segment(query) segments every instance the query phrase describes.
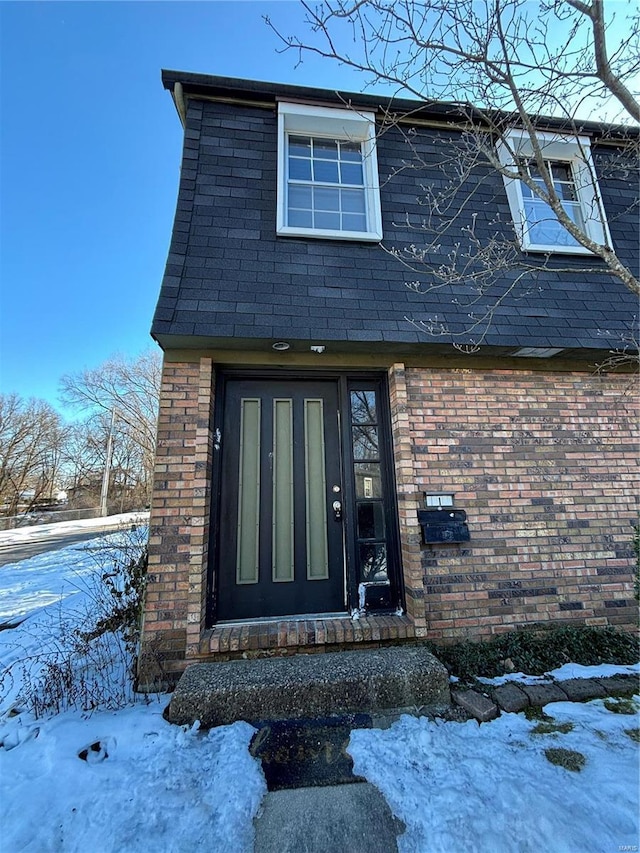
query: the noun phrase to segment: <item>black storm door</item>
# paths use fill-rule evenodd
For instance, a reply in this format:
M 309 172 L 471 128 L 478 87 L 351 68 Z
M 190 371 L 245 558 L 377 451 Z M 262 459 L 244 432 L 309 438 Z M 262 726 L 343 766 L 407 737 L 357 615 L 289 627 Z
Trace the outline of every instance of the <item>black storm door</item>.
M 343 505 L 337 380 L 268 380 L 228 378 L 226 386 L 222 439 L 217 619 L 226 620 L 344 611 L 346 607 L 345 559 L 342 514 Z

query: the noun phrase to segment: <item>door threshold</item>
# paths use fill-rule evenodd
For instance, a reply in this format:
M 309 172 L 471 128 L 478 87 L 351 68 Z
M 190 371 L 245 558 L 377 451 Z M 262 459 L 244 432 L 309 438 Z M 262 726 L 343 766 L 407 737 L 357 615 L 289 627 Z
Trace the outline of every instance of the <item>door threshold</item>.
M 277 618 L 265 617 L 259 620 L 244 620 L 220 622 L 202 633 L 198 653 L 192 656 L 201 660 L 226 659 L 267 655 L 294 654 L 304 652 L 342 649 L 415 640 L 415 627 L 411 618 L 405 614 L 370 615 L 354 620 L 345 612 L 330 614 L 297 615 Z
M 250 618 L 239 620 L 219 620 L 212 627 L 228 628 L 237 626 L 239 627 L 256 624 L 262 624 L 303 621 L 330 619 L 351 619 L 350 614 L 346 612 L 319 613 L 290 615 L 284 616 L 258 617 Z

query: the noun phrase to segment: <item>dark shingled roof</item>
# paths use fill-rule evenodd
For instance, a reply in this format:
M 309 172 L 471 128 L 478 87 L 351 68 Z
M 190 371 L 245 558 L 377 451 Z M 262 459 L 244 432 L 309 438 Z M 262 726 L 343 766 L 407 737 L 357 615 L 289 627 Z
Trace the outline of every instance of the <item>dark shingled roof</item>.
M 480 331 L 469 334 L 469 308 L 463 307 L 471 292 L 463 287 L 437 289 L 421 295 L 405 285 L 419 279 L 424 287 L 434 280 L 430 272 L 464 235 L 474 216 L 476 234 L 488 237 L 498 228 L 514 233 L 502 177 L 488 168 L 478 167 L 462 190 L 473 198 L 459 222 L 443 238 L 439 255 L 430 255 L 420 275 L 405 268 L 379 244 L 275 236 L 277 119 L 274 100 L 278 94 L 328 102 L 335 93 L 164 71 L 163 80 L 169 90 L 180 80 L 188 97 L 181 178 L 173 236 L 151 334 L 165 347 L 208 346 L 258 348 L 278 338 L 311 342 L 340 342 L 345 349 L 391 348 L 414 351 L 479 337 Z M 551 261 L 551 268 L 532 272 L 497 308 L 482 344 L 505 352 L 524 346 L 601 350 L 618 346 L 638 313 L 638 299 L 596 259 L 563 255 Z M 445 125 L 438 127 L 418 126 L 412 139 L 431 168 L 395 172 L 411 154 L 402 130 L 391 127 L 378 138 L 378 154 L 385 247 L 418 243 L 420 234 L 406 225 L 418 225 L 425 210 L 419 203 L 420 185 L 443 180 L 437 161 L 459 131 Z M 594 153 L 611 234 L 619 257 L 635 269 L 638 263 L 637 185 L 615 165 L 616 147 L 594 143 Z M 517 273 L 507 270 L 487 297 L 487 305 L 508 288 Z M 411 318 L 446 332 L 434 337 L 410 323 Z M 352 101 L 370 108 L 381 99 L 353 94 Z M 432 118 L 452 113 L 453 106 L 427 107 Z

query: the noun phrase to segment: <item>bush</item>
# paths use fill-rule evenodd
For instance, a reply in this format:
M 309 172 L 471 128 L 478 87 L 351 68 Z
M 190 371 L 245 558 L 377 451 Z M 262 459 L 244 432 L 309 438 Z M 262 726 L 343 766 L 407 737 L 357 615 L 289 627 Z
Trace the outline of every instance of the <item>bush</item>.
M 508 670 L 519 671 L 534 675 L 539 675 L 570 662 L 586 665 L 636 663 L 640 658 L 640 641 L 637 636 L 610 628 L 558 626 L 543 627 L 537 626 L 499 635 L 487 642 L 462 642 L 446 646 L 433 646 L 434 653 L 448 668 L 451 673 L 464 680 L 502 675 Z
M 147 527 L 134 527 L 129 530 L 89 548 L 96 563 L 96 571 L 88 582 L 79 580 L 83 593 L 73 607 L 64 602 L 44 613 L 46 632 L 41 623 L 34 627 L 32 647 L 38 650 L 17 659 L 0 676 L 0 699 L 11 701 L 13 707 L 30 710 L 36 718 L 70 709 L 77 709 L 88 712 L 98 709 L 117 709 L 134 699 L 133 680 L 139 637 L 142 601 L 147 569 Z

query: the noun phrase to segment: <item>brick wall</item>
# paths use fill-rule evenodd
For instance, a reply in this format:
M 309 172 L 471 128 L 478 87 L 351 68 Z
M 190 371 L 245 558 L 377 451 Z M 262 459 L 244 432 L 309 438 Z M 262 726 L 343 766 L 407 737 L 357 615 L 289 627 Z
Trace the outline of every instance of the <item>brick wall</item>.
M 479 638 L 530 623 L 555 621 L 635 627 L 638 617 L 632 590 L 631 520 L 637 518 L 638 456 L 637 416 L 627 377 L 598 378 L 586 373 L 546 373 L 530 371 L 417 368 L 395 363 L 389 369 L 391 417 L 407 621 L 400 626 L 407 636 L 436 639 Z M 205 630 L 213 439 L 211 428 L 215 381 L 210 357 L 191 362 L 164 363 L 151 524 L 149 567 L 139 674 L 140 687 L 171 684 L 189 662 L 221 654 L 224 631 Z M 422 546 L 417 518 L 423 491 L 455 492 L 456 506 L 467 511 L 472 541 L 459 545 Z M 244 629 L 230 641 L 250 644 L 250 631 Z M 321 620 L 311 643 L 317 645 L 328 626 Z M 283 645 L 299 647 L 298 635 Z
M 140 686 L 171 683 L 190 659 L 197 657 L 205 617 L 213 440 L 211 429 L 213 400 L 213 372 L 211 358 L 202 358 L 193 363 L 173 363 L 165 361 L 162 378 L 153 497 L 150 522 L 149 563 L 142 636 L 142 651 L 139 664 Z
M 637 413 L 629 377 L 599 377 L 584 373 L 545 374 L 530 371 L 408 368 L 405 373 L 407 395 L 406 410 L 411 437 L 417 501 L 423 491 L 455 491 L 456 506 L 467 511 L 472 540 L 461 545 L 424 546 L 420 548 L 427 636 L 434 639 L 477 638 L 533 622 L 552 620 L 635 627 L 638 621 L 632 581 L 631 519 L 637 519 L 638 457 Z M 405 541 L 417 527 L 402 527 Z M 410 573 L 415 574 L 415 555 L 410 553 Z M 411 553 L 412 539 L 404 543 Z

